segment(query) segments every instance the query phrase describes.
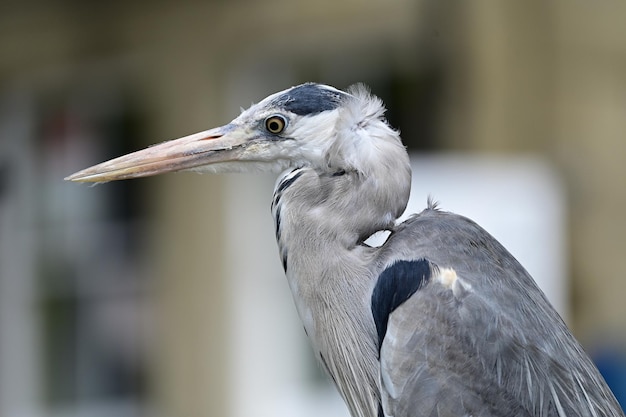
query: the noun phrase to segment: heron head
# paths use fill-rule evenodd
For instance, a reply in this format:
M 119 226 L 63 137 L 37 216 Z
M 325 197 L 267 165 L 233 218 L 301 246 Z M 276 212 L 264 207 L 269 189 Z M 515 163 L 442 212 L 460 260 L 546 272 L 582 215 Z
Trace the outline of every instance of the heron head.
M 271 95 L 243 112 L 236 118 L 226 125 L 163 143 L 105 162 L 75 173 L 65 179 L 80 182 L 102 182 L 155 175 L 167 172 L 190 170 L 216 173 L 250 171 L 281 171 L 291 167 L 309 166 L 322 170 L 353 170 L 365 173 L 377 165 L 384 164 L 391 166 L 398 163 L 398 157 L 408 166 L 408 158 L 396 131 L 389 127 L 383 118 L 384 108 L 381 101 L 362 86 L 356 86 L 344 92 L 329 86 L 307 83 Z

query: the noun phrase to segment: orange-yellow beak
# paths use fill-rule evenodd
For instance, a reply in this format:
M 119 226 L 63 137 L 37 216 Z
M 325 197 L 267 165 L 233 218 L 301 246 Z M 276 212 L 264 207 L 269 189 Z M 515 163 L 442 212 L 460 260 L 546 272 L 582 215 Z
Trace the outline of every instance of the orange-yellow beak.
M 146 148 L 108 161 L 77 172 L 65 178 L 65 180 L 80 182 L 103 182 L 150 176 L 168 172 L 187 170 L 210 164 L 226 163 L 239 160 L 241 156 L 254 141 L 250 142 L 250 135 L 246 135 L 244 130 L 229 124 L 221 127 L 201 132 Z

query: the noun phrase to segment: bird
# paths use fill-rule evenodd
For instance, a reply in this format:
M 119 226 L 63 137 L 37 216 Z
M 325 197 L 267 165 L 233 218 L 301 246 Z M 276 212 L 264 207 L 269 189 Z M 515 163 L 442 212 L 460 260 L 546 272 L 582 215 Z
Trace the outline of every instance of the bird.
M 334 383 L 353 417 L 491 416 L 550 417 L 624 417 L 623 411 L 595 365 L 526 270 L 494 237 L 470 219 L 441 209 L 429 196 L 424 210 L 400 222 L 408 201 L 412 175 L 407 151 L 398 131 L 387 122 L 384 103 L 361 83 L 342 90 L 319 83 L 304 83 L 273 94 L 253 105 L 226 125 L 155 145 L 88 168 L 67 177 L 69 181 L 98 183 L 182 171 L 217 173 L 270 171 L 279 174 L 271 203 L 279 255 L 298 313 L 318 361 Z M 381 246 L 368 245 L 367 238 L 384 230 L 389 235 Z

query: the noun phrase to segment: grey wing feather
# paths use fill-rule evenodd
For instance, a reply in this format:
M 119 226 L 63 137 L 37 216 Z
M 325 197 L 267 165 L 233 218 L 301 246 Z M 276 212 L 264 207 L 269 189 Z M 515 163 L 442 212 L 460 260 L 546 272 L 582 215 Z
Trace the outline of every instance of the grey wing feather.
M 382 404 L 385 415 L 397 417 L 440 416 L 502 416 L 580 417 L 624 416 L 615 398 L 596 368 L 526 271 L 497 241 L 481 228 L 466 218 L 436 210 L 427 210 L 408 221 L 389 239 L 381 256 L 382 262 L 388 264 L 400 259 L 425 258 L 434 266 L 430 281 L 390 314 L 380 352 L 380 379 Z

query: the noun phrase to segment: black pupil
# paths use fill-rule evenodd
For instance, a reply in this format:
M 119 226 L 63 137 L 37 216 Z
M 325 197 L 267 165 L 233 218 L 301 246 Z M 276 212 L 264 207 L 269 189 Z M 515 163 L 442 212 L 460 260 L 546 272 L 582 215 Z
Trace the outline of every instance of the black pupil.
M 281 130 L 281 123 L 278 121 L 274 119 L 275 120 L 270 120 L 268 124 L 268 127 L 271 132 L 277 132 Z

